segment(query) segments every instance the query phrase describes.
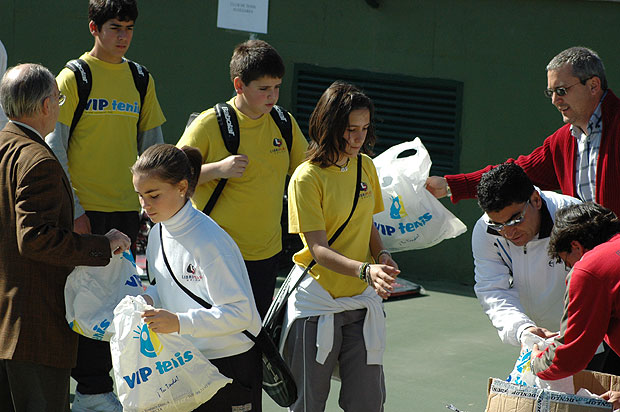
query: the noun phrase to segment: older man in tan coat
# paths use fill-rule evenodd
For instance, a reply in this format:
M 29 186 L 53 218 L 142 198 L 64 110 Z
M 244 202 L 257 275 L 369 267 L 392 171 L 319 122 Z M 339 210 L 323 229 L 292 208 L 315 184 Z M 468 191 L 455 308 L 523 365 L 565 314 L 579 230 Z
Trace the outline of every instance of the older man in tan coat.
M 0 103 L 10 121 L 0 133 L 0 291 L 0 403 L 2 411 L 69 411 L 69 380 L 71 367 L 76 363 L 77 335 L 72 332 L 65 321 L 64 286 L 67 277 L 75 265 L 102 266 L 108 264 L 113 251 L 118 252 L 129 248 L 129 238 L 119 231 L 113 230 L 104 235 L 79 235 L 73 232 L 73 202 L 70 184 L 61 166 L 43 138 L 54 129 L 64 96 L 60 95 L 54 76 L 43 65 L 23 64 L 10 69 L 4 75 L 0 84 Z

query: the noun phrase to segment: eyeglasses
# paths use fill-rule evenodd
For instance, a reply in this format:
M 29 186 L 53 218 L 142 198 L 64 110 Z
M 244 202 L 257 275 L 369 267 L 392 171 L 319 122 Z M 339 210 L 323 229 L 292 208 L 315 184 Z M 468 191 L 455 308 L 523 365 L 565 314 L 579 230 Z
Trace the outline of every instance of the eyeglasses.
M 517 225 L 521 223 L 525 218 L 526 211 L 529 204 L 531 203 L 529 199 L 525 204 L 521 214 L 518 218 L 513 219 L 505 223 L 501 224 L 493 222 L 487 222 L 488 227 L 498 232 L 502 231 L 507 227 L 512 227 Z
M 66 96 L 63 94 L 59 92 L 58 101 L 60 106 L 62 106 L 64 103 L 66 99 Z
M 569 86 L 565 86 L 553 88 L 548 88 L 544 90 L 544 95 L 548 98 L 552 98 L 552 97 L 554 93 L 558 95 L 559 96 L 565 96 L 570 88 L 580 83 L 585 85 L 586 81 L 595 76 L 591 76 L 591 77 L 579 81 Z

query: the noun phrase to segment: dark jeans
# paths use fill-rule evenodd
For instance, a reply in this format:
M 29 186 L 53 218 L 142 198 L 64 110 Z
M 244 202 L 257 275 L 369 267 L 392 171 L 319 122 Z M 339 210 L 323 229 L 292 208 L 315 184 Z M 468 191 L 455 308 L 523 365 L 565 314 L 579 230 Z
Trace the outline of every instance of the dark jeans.
M 210 359 L 211 363 L 218 368 L 219 372 L 229 378 L 233 379 L 232 383 L 228 384 L 222 388 L 208 401 L 195 410 L 194 412 L 216 412 L 238 410 L 257 412 L 262 412 L 262 365 L 261 354 L 255 346 L 246 352 L 238 355 L 217 359 Z
M 110 375 L 112 364 L 109 343 L 104 341 L 98 341 L 79 335 L 77 366 L 71 370 L 71 376 L 78 382 L 77 391 L 83 394 L 99 394 L 113 391 L 113 381 Z M 87 211 L 86 214 L 90 221 L 92 234 L 104 234 L 114 228 L 128 235 L 132 242 L 132 252 L 135 252 L 135 243 L 139 227 L 139 217 L 138 212 L 99 212 Z
M 272 302 L 281 255 L 281 252 L 268 259 L 253 261 L 245 261 L 257 309 L 261 318 L 264 318 Z

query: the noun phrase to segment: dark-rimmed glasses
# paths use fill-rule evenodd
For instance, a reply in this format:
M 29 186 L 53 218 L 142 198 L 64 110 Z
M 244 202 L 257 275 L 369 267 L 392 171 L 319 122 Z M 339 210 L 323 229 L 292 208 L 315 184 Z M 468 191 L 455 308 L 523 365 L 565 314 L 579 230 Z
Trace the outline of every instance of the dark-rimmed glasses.
M 526 211 L 529 204 L 530 204 L 530 200 L 528 199 L 524 206 L 524 207 L 520 216 L 507 222 L 502 224 L 493 222 L 491 221 L 487 222 L 488 227 L 498 232 L 502 231 L 507 227 L 512 227 L 517 225 L 521 223 L 525 218 Z
M 564 86 L 553 88 L 548 88 L 544 90 L 544 95 L 548 98 L 552 98 L 552 97 L 554 93 L 561 97 L 561 96 L 565 96 L 570 88 L 580 83 L 585 85 L 586 81 L 595 76 L 592 76 L 588 78 L 583 80 L 579 80 L 579 81 L 569 86 Z

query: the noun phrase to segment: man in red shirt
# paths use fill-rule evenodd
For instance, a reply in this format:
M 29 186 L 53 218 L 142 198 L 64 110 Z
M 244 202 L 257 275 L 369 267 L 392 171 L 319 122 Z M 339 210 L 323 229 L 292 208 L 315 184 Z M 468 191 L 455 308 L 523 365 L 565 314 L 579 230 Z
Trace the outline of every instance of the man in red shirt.
M 532 355 L 531 370 L 544 380 L 555 380 L 570 376 L 584 369 L 603 340 L 617 353 L 620 353 L 620 221 L 612 211 L 592 202 L 588 202 L 569 206 L 558 211 L 549 244 L 549 255 L 561 260 L 572 269 L 567 278 L 567 290 L 560 334 L 546 350 L 540 352 L 535 345 Z

